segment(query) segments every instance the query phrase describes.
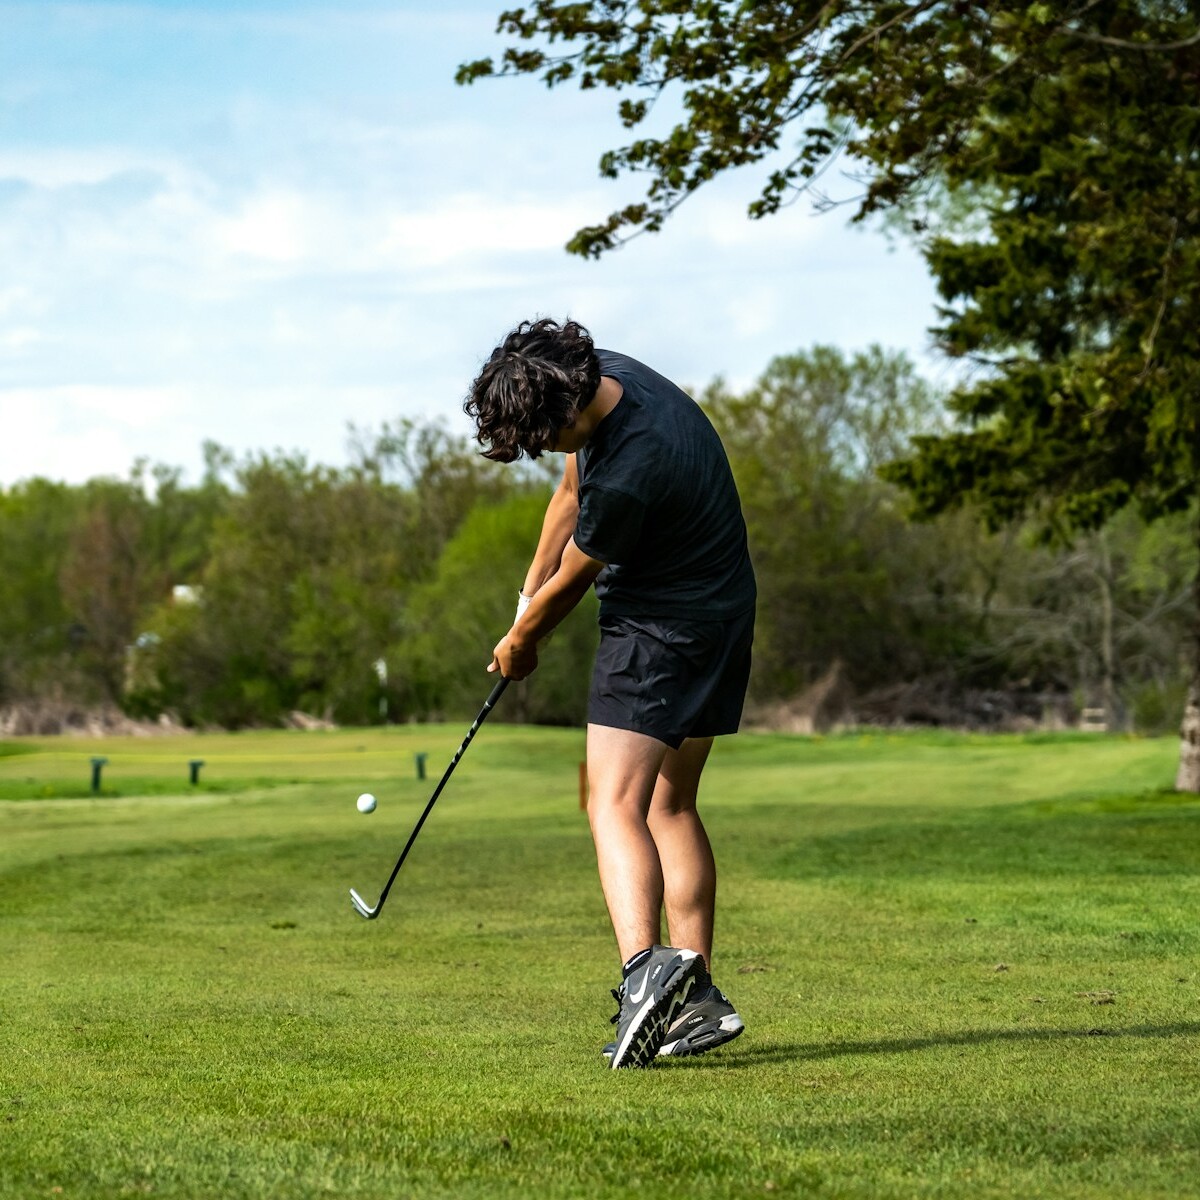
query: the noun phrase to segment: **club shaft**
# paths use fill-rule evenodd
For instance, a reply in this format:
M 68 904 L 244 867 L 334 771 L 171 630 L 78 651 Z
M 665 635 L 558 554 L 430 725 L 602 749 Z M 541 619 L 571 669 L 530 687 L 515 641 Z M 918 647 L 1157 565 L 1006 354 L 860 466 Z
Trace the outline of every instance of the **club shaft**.
M 484 704 L 431 796 L 410 835 L 384 887 L 374 908 L 365 911 L 355 903 L 355 908 L 362 915 L 372 918 L 378 916 L 390 890 L 411 848 L 442 791 L 477 732 L 509 683 L 509 678 L 501 677 Z

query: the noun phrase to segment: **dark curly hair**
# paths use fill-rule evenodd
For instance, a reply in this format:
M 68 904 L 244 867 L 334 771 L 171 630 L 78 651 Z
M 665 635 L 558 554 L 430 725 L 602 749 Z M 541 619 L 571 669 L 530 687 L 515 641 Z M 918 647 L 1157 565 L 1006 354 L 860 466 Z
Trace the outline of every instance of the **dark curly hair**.
M 561 325 L 550 318 L 521 322 L 496 348 L 473 383 L 463 409 L 475 421 L 477 442 L 488 447 L 482 454 L 495 461 L 513 462 L 523 453 L 534 459 L 552 445 L 559 431 L 573 424 L 579 412 L 592 400 L 600 384 L 600 369 L 589 332 L 570 318 Z

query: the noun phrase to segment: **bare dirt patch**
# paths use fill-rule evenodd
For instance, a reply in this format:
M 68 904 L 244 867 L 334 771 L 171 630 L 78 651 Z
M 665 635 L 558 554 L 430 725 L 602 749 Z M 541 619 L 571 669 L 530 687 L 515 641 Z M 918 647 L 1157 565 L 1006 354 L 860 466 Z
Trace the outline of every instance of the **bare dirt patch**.
M 118 735 L 151 736 L 186 732 L 185 727 L 165 715 L 154 721 L 138 721 L 128 717 L 115 707 L 77 705 L 63 700 L 38 700 L 0 706 L 0 736 L 10 737 L 68 735 L 87 737 L 104 737 Z

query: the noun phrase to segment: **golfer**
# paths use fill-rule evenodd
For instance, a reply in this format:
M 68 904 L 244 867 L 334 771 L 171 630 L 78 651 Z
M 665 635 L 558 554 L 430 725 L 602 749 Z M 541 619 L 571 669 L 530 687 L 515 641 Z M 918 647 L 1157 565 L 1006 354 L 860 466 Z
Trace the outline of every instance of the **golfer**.
M 738 493 L 719 437 L 697 404 L 673 383 L 626 355 L 595 348 L 587 330 L 572 320 L 523 322 L 494 350 L 464 402 L 488 458 L 504 462 L 553 450 L 567 455 L 562 479 L 549 503 L 537 549 L 521 590 L 516 622 L 494 649 L 490 670 L 519 681 L 537 668 L 537 646 L 594 585 L 600 604 L 600 639 L 588 700 L 587 757 L 590 794 L 588 810 L 602 888 L 623 964 L 614 1042 L 603 1049 L 613 1068 L 649 1065 L 659 1055 L 701 1054 L 738 1036 L 744 1023 L 710 976 L 717 869 L 697 807 L 698 784 L 715 736 L 737 731 L 749 674 L 756 591 Z M 660 945 L 663 908 L 671 945 Z

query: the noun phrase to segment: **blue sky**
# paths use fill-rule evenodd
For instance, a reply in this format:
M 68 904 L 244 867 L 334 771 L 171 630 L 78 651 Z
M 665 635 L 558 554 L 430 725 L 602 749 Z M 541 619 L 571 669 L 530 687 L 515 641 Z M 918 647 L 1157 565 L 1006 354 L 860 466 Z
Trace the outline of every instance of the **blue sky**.
M 206 438 L 241 452 L 282 447 L 333 464 L 344 462 L 347 424 L 370 427 L 400 416 L 438 419 L 465 433 L 461 396 L 495 341 L 523 316 L 569 314 L 589 325 L 599 344 L 639 356 L 685 385 L 700 386 L 717 375 L 746 384 L 776 355 L 825 341 L 851 350 L 875 342 L 907 351 L 937 377 L 924 332 L 934 319 L 932 288 L 916 255 L 845 223 L 845 210 L 817 218 L 803 202 L 761 223 L 745 219 L 755 181 L 736 175 L 691 198 L 665 229 L 595 263 L 568 256 L 561 247 L 575 229 L 639 195 L 637 180 L 601 181 L 595 167 L 601 151 L 623 141 L 612 95 L 547 89 L 529 79 L 454 86 L 454 67 L 503 45 L 492 33 L 502 2 L 411 3 L 346 0 L 337 5 L 290 0 L 169 0 L 6 3 L 0 2 L 0 486 L 35 474 L 77 482 L 97 474 L 125 475 L 137 456 L 178 466 L 195 479 Z

